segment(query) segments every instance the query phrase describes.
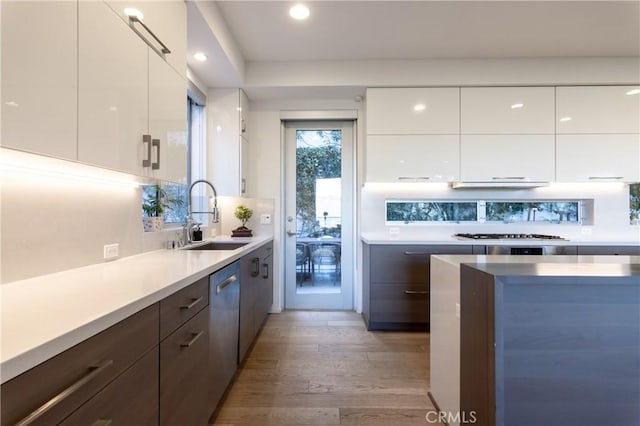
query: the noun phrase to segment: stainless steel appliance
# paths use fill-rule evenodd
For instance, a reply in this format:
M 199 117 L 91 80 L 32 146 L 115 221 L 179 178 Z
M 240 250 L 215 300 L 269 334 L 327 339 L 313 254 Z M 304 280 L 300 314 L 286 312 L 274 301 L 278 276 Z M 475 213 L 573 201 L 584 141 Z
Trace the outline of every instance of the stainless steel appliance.
M 453 236 L 459 239 L 465 239 L 486 241 L 497 240 L 519 241 L 517 245 L 500 244 L 490 245 L 486 245 L 486 255 L 577 255 L 577 246 L 551 244 L 544 244 L 543 241 L 566 241 L 562 237 L 554 235 L 534 234 L 508 234 L 486 233 L 471 234 L 467 233 L 460 233 Z M 530 241 L 532 244 L 522 244 Z
M 491 255 L 577 255 L 577 247 L 575 246 L 541 245 L 529 245 L 525 246 L 521 245 L 516 246 L 502 245 L 488 245 L 487 248 L 486 254 Z
M 470 233 L 458 233 L 453 236 L 462 239 L 485 240 L 497 239 L 495 240 L 565 240 L 562 237 L 553 235 L 535 234 L 517 234 L 513 233 L 509 234 L 487 233 L 478 233 L 474 234 Z

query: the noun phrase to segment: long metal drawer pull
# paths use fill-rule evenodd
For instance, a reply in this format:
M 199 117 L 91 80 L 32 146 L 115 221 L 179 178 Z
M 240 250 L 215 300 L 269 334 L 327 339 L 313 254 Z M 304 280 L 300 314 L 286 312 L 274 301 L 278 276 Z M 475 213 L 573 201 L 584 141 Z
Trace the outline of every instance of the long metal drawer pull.
M 203 330 L 198 333 L 194 333 L 191 335 L 193 335 L 192 339 L 186 342 L 181 343 L 180 346 L 180 347 L 187 348 L 191 346 L 204 334 L 204 330 Z
M 142 160 L 142 166 L 145 167 L 150 167 L 151 165 L 152 146 L 151 145 L 152 141 L 151 140 L 151 135 L 145 135 L 147 134 L 143 135 L 143 145 L 147 143 L 147 158 Z
M 620 180 L 624 178 L 623 176 L 589 176 L 589 178 L 587 179 L 594 180 Z
M 15 425 L 18 426 L 25 426 L 31 424 L 45 414 L 50 410 L 78 391 L 94 379 L 107 368 L 113 365 L 113 360 L 105 360 L 94 366 L 89 366 L 89 373 L 84 376 L 45 403 Z
M 265 275 L 262 276 L 263 279 L 268 279 L 269 277 L 269 265 L 268 263 L 264 263 L 263 266 L 265 269 Z
M 151 166 L 152 170 L 155 170 L 160 169 L 160 154 L 161 156 L 160 149 L 160 140 L 158 139 L 153 139 L 151 144 L 152 146 L 157 148 L 157 162 L 152 163 Z
M 251 277 L 256 277 L 261 274 L 260 273 L 259 267 L 260 269 L 259 259 L 258 257 L 256 257 L 252 258 L 252 263 L 254 263 L 255 269 L 255 270 L 251 272 Z
M 217 286 L 216 293 L 218 294 L 222 291 L 228 286 L 237 280 L 237 276 L 235 274 L 230 277 Z
M 188 310 L 192 309 L 192 308 L 203 300 L 203 296 L 201 296 L 196 299 L 193 299 L 191 303 L 187 305 L 182 305 L 181 304 L 180 309 Z
M 141 37 L 149 47 L 153 49 L 156 53 L 162 57 L 166 54 L 170 54 L 171 52 L 167 46 L 140 20 L 135 16 L 129 16 L 129 25 L 133 31 Z M 160 44 L 161 48 L 160 50 L 155 46 L 135 27 L 134 23 L 139 23 L 153 38 L 156 42 Z
M 430 180 L 430 177 L 426 176 L 408 177 L 410 176 L 401 176 L 396 179 L 403 181 L 406 180 L 416 181 L 417 180 Z
M 406 251 L 403 253 L 406 255 L 429 255 L 432 253 L 424 252 Z
M 421 291 L 409 290 L 405 290 L 404 293 L 409 295 L 418 294 L 429 294 L 429 292 L 427 291 Z
M 526 178 L 527 177 L 519 176 L 506 176 L 502 177 L 498 176 L 498 177 L 495 176 L 491 178 L 494 180 L 525 180 Z

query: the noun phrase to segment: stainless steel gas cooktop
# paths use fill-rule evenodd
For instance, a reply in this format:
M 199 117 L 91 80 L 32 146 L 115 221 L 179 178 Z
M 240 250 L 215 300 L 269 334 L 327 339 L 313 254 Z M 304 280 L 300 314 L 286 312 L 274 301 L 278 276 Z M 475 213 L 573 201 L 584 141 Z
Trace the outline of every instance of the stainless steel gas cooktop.
M 552 235 L 534 234 L 502 234 L 490 233 L 484 234 L 458 233 L 453 236 L 462 239 L 485 240 L 566 240 L 559 236 Z

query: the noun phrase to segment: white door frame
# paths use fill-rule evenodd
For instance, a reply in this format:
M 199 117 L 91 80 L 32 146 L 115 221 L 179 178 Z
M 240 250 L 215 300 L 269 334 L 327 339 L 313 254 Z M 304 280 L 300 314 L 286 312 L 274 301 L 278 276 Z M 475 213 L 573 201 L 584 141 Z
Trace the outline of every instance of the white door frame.
M 357 254 L 356 240 L 357 226 L 356 217 L 357 201 L 356 180 L 357 111 L 353 110 L 346 111 L 286 111 L 281 114 L 281 153 L 283 160 L 281 187 L 281 232 L 283 257 L 281 262 L 283 283 L 281 294 L 283 298 L 283 307 L 291 306 L 291 297 L 296 295 L 294 290 L 287 289 L 292 277 L 295 285 L 295 259 L 293 259 L 292 273 L 286 270 L 291 267 L 291 260 L 287 260 L 288 246 L 292 244 L 292 238 L 287 235 L 288 226 L 287 219 L 287 193 L 286 189 L 287 165 L 287 141 L 286 132 L 287 126 L 294 126 L 297 121 L 302 127 L 313 127 L 313 121 L 322 127 L 339 121 L 340 127 L 348 127 L 350 136 L 348 153 L 343 151 L 343 164 L 347 164 L 349 193 L 345 192 L 343 211 L 343 218 L 346 211 L 351 222 L 350 229 L 343 229 L 342 242 L 343 257 L 342 270 L 343 283 L 347 281 L 348 287 L 343 284 L 342 301 L 339 305 L 331 305 L 327 296 L 331 295 L 316 294 L 312 296 L 317 304 L 304 302 L 296 304 L 295 309 L 339 309 L 354 310 L 356 305 L 356 278 L 355 269 Z

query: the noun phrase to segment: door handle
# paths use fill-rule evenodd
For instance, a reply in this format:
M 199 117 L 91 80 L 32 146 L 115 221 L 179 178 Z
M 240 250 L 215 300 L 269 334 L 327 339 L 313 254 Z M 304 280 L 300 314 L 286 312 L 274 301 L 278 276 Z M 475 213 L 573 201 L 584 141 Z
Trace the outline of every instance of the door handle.
M 288 236 L 295 236 L 296 234 L 296 232 L 294 231 L 289 230 L 286 232 Z

